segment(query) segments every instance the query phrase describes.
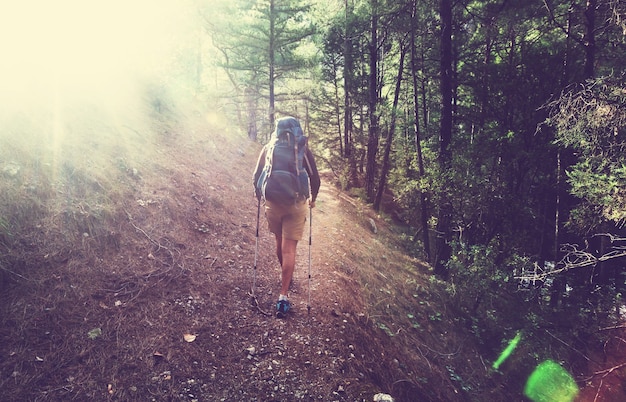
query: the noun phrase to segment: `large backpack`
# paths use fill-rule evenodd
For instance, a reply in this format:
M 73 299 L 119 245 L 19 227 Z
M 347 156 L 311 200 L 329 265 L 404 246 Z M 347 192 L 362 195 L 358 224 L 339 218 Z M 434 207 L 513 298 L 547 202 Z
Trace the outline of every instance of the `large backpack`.
M 276 123 L 276 128 L 269 143 L 266 147 L 266 154 L 265 165 L 257 183 L 257 189 L 264 199 L 277 204 L 288 205 L 309 198 L 310 194 L 308 174 L 304 168 L 307 140 L 297 119 L 290 117 L 280 118 Z

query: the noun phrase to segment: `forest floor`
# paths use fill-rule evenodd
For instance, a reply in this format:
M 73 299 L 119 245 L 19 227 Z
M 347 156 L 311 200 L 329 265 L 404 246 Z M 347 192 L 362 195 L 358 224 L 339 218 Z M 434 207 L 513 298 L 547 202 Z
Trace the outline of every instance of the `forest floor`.
M 195 115 L 183 124 L 159 128 L 161 135 L 140 142 L 145 156 L 121 159 L 112 154 L 99 165 L 97 172 L 66 166 L 66 180 L 38 180 L 44 165 L 3 158 L 4 217 L 8 222 L 9 187 L 30 193 L 39 203 L 24 201 L 9 212 L 30 223 L 11 233 L 7 228 L 1 237 L 3 248 L 0 317 L 0 386 L 4 401 L 58 401 L 65 400 L 124 401 L 371 401 L 377 393 L 391 394 L 397 401 L 477 401 L 520 400 L 525 377 L 509 369 L 509 375 L 491 372 L 490 363 L 503 348 L 499 342 L 483 357 L 470 333 L 447 307 L 445 285 L 433 279 L 428 265 L 404 253 L 393 224 L 335 187 L 331 173 L 325 173 L 317 205 L 312 211 L 311 246 L 307 232 L 298 249 L 297 266 L 290 296 L 294 308 L 284 320 L 273 317 L 280 276 L 272 235 L 268 232 L 262 212 L 258 239 L 256 235 L 257 207 L 250 180 L 260 145 L 224 132 Z

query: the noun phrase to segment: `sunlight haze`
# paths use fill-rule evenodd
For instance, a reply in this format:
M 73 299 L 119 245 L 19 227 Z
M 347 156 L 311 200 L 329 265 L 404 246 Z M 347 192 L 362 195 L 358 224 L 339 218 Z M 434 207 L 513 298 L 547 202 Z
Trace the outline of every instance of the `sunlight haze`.
M 120 96 L 136 81 L 156 73 L 168 62 L 178 36 L 186 28 L 180 17 L 186 3 L 166 0 L 138 0 L 134 1 L 114 0 L 105 2 L 72 0 L 50 1 L 27 0 L 18 2 L 4 2 L 0 7 L 0 50 L 3 62 L 0 66 L 0 104 L 1 108 L 24 106 L 29 102 L 40 102 L 44 99 L 60 96 L 73 96 L 79 94 L 85 96 L 113 97 Z

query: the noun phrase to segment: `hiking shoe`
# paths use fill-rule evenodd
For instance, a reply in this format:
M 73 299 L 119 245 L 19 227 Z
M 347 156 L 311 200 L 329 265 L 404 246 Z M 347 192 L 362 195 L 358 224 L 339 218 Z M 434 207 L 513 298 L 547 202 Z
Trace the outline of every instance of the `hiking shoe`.
M 287 300 L 280 300 L 277 302 L 276 309 L 277 309 L 276 313 L 277 317 L 281 318 L 285 316 L 288 311 L 290 310 L 291 306 L 290 302 Z

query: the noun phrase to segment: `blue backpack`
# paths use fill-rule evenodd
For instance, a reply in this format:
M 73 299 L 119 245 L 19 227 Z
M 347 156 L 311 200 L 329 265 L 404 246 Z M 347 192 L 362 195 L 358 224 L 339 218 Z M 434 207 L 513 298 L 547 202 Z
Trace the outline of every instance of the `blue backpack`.
M 257 183 L 257 190 L 266 200 L 275 203 L 285 205 L 293 204 L 299 201 L 308 199 L 310 195 L 309 177 L 304 167 L 307 138 L 304 134 L 298 120 L 292 117 L 280 118 L 276 123 L 276 128 L 269 143 L 266 147 L 265 165 Z

